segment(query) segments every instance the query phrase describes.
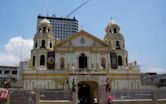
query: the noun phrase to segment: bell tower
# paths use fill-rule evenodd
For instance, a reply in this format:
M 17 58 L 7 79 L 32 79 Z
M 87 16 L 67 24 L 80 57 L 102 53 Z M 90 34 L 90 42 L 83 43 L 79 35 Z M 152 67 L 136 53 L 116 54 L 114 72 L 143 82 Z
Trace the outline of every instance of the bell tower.
M 120 28 L 118 24 L 111 18 L 110 22 L 108 24 L 105 29 L 106 34 L 104 38 L 104 41 L 109 45 L 110 45 L 111 48 L 112 46 L 112 51 L 110 53 L 111 62 L 113 70 L 114 69 L 123 68 L 128 66 L 128 54 L 126 50 L 125 49 L 125 41 L 123 36 L 120 32 Z
M 29 66 L 32 66 L 32 69 L 36 69 L 40 68 L 40 70 L 42 69 L 46 69 L 46 63 L 47 65 L 46 61 L 47 57 L 47 52 L 55 50 L 54 49 L 55 41 L 55 37 L 52 32 L 52 26 L 50 24 L 49 20 L 45 19 L 44 19 L 42 20 L 41 20 L 37 28 L 37 31 L 34 38 L 34 44 L 33 48 L 31 52 L 31 65 Z

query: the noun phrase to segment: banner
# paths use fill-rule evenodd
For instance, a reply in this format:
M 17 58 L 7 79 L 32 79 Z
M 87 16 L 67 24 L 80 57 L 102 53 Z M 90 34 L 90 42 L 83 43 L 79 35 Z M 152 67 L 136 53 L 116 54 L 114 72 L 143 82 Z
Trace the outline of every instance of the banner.
M 111 68 L 116 69 L 118 68 L 117 59 L 117 54 L 115 53 L 110 53 L 111 66 Z
M 55 67 L 55 52 L 47 52 L 47 68 L 50 69 L 54 69 Z
M 0 101 L 3 100 L 8 99 L 9 93 L 9 89 L 5 90 L 7 89 L 1 89 L 0 87 Z

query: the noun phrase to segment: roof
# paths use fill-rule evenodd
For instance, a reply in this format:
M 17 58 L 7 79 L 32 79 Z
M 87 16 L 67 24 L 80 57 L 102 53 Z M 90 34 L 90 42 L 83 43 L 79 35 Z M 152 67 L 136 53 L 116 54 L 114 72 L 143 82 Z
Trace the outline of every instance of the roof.
M 7 66 L 3 65 L 5 66 L 0 65 L 0 68 L 3 68 L 1 67 L 6 68 L 19 68 L 19 66 Z
M 91 38 L 96 40 L 97 41 L 101 44 L 105 46 L 109 46 L 108 47 L 110 46 L 107 44 L 102 40 L 98 38 L 87 32 L 83 30 L 81 30 L 75 34 L 72 35 L 68 38 L 63 41 L 62 41 L 55 46 L 59 46 L 75 38 L 81 36 L 79 35 L 83 35 Z
M 73 18 L 74 19 L 67 18 L 55 17 L 43 16 L 38 16 L 38 18 L 42 19 L 46 18 L 47 19 L 51 19 L 62 20 L 75 21 L 79 21 L 77 19 Z

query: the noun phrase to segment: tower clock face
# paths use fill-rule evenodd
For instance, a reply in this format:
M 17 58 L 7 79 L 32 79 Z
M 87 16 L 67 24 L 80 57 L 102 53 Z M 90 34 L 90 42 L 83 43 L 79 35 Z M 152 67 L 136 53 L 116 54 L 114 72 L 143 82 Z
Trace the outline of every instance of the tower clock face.
M 51 57 L 48 57 L 48 63 L 50 64 L 54 64 L 55 61 L 53 56 L 49 56 Z

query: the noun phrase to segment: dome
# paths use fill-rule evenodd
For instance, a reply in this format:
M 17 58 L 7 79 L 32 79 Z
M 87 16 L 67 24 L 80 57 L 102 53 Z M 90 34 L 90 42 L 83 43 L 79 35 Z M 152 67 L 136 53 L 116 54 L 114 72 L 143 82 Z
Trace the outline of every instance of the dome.
M 45 18 L 46 19 L 42 19 L 40 22 L 41 25 L 43 23 L 50 24 L 50 21 L 49 20 Z
M 120 30 L 120 28 L 116 22 L 111 18 L 111 19 L 108 23 L 105 29 L 106 32 L 109 33 L 110 33 L 110 29 L 112 31 L 116 30 L 114 31 L 119 32 Z
M 116 25 L 118 24 L 114 21 L 116 20 L 111 19 L 108 24 L 109 25 L 115 25 L 116 23 Z
M 107 26 L 111 26 L 115 25 L 119 27 L 115 20 L 113 20 L 112 17 L 110 21 L 109 21 Z

